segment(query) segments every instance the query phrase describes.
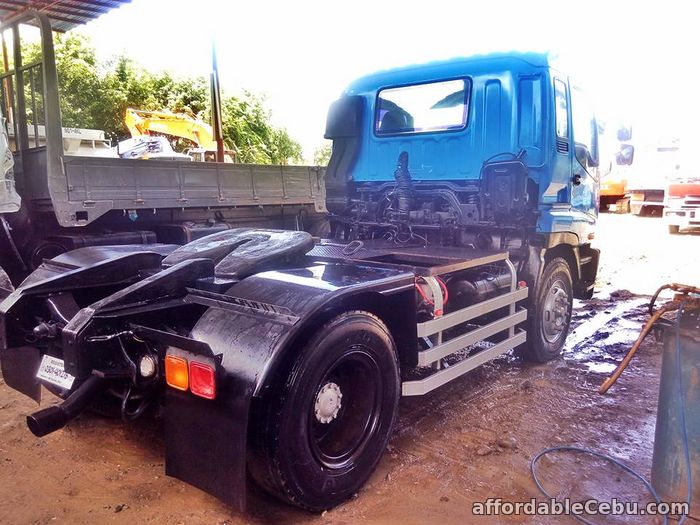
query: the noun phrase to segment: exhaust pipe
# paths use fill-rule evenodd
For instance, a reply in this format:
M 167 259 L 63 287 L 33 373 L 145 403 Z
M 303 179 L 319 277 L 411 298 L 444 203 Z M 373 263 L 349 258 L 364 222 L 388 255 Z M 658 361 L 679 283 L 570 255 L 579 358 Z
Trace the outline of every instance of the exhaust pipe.
M 64 427 L 67 423 L 78 415 L 92 400 L 94 395 L 98 393 L 104 387 L 104 378 L 96 375 L 91 375 L 88 379 L 83 382 L 66 400 L 59 404 L 48 407 L 27 416 L 27 424 L 31 432 L 38 437 L 42 437 L 48 434 Z

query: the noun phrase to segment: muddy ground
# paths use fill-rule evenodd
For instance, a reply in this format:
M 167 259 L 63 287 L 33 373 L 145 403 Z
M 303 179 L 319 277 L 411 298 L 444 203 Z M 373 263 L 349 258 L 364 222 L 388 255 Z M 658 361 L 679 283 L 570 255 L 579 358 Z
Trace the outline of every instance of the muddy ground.
M 529 473 L 530 458 L 543 448 L 572 443 L 613 455 L 648 477 L 650 472 L 660 361 L 660 345 L 649 339 L 625 374 L 606 397 L 596 393 L 597 387 L 625 352 L 645 318 L 644 305 L 656 287 L 671 280 L 700 285 L 697 267 L 700 256 L 700 234 L 669 235 L 660 219 L 606 214 L 601 217 L 596 243 L 603 251 L 599 290 L 592 301 L 577 302 L 574 317 L 575 330 L 570 334 L 564 358 L 539 366 L 527 365 L 512 357 L 503 357 L 424 397 L 403 399 L 397 427 L 379 468 L 359 494 L 344 505 L 318 516 L 292 509 L 253 489 L 247 514 L 241 514 L 195 488 L 165 476 L 163 431 L 156 419 L 127 424 L 85 415 L 66 428 L 40 440 L 32 436 L 24 424 L 25 415 L 37 409 L 35 403 L 0 384 L 0 524 L 103 523 L 237 524 L 242 523 L 475 523 L 575 523 L 570 518 L 484 517 L 472 516 L 472 503 L 495 497 L 510 501 L 524 501 L 540 495 Z M 647 499 L 641 486 L 620 470 L 585 457 L 557 456 L 542 461 L 540 469 L 546 488 L 557 496 Z M 54 402 L 50 395 L 45 395 L 42 406 Z

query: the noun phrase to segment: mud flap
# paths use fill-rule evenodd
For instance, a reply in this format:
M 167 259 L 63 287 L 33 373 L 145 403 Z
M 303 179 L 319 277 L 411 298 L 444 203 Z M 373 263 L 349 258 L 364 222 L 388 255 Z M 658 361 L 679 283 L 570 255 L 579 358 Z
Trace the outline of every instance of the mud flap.
M 583 245 L 580 250 L 580 280 L 575 284 L 574 297 L 578 299 L 589 299 L 593 296 L 595 281 L 597 276 L 600 256 L 600 249 L 591 248 L 589 245 Z
M 10 387 L 26 395 L 38 403 L 41 399 L 41 385 L 36 376 L 41 360 L 41 355 L 38 349 L 28 346 L 0 350 L 0 367 L 2 371 L 2 376 L 6 384 Z
M 6 348 L 4 319 L 0 319 L 0 368 L 3 379 L 8 386 L 24 394 L 39 403 L 41 399 L 41 386 L 36 374 L 40 364 L 41 358 L 39 350 L 30 346 L 11 348 Z M 5 271 L 0 266 L 0 303 L 14 291 L 14 286 Z
M 167 388 L 165 407 L 166 474 L 198 487 L 243 512 L 246 507 L 246 455 L 248 415 L 253 390 L 252 385 L 237 384 L 235 380 L 229 382 L 225 392 L 217 393 L 217 400 L 204 399 L 187 392 L 182 392 Z

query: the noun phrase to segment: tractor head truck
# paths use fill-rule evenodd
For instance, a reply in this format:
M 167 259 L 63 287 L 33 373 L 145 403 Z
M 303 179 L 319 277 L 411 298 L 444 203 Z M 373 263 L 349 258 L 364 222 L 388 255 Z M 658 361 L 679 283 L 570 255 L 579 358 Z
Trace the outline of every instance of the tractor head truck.
M 598 209 L 598 128 L 582 91 L 540 54 L 504 54 L 452 60 L 380 72 L 355 81 L 330 108 L 325 135 L 334 142 L 332 156 L 324 178 L 307 169 L 288 183 L 282 166 L 260 171 L 241 164 L 107 160 L 93 165 L 72 157 L 50 168 L 44 213 L 54 213 L 56 224 L 78 231 L 116 210 L 134 210 L 173 217 L 243 202 L 271 197 L 262 188 L 279 188 L 292 204 L 311 208 L 275 226 L 266 214 L 235 225 L 223 210 L 218 220 L 231 226 L 189 242 L 157 236 L 139 244 L 102 242 L 36 258 L 29 274 L 16 289 L 0 282 L 0 361 L 5 384 L 39 401 L 42 386 L 64 400 L 27 416 L 30 430 L 39 437 L 59 429 L 85 409 L 109 410 L 128 421 L 155 411 L 164 419 L 166 473 L 194 485 L 241 509 L 245 506 L 247 475 L 280 500 L 314 511 L 331 508 L 355 494 L 376 468 L 392 432 L 401 396 L 422 396 L 511 349 L 539 363 L 560 355 L 569 327 L 573 297 L 591 297 L 600 253 L 591 247 Z M 173 191 L 159 200 L 144 181 L 153 168 L 154 180 Z M 304 231 L 313 211 L 320 213 L 329 211 L 313 233 Z M 102 188 L 110 180 L 111 194 Z

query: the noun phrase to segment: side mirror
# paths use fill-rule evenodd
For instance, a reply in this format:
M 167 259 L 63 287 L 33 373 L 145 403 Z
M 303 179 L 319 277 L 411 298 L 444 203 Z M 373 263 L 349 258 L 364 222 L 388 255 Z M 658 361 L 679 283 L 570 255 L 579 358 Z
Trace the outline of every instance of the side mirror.
M 632 126 L 619 126 L 617 133 L 617 137 L 618 141 L 623 142 L 628 141 L 632 139 Z
M 576 142 L 575 147 L 575 155 L 577 160 L 584 168 L 595 167 L 599 167 L 599 160 L 593 156 L 589 150 L 585 145 Z
M 632 165 L 634 157 L 634 146 L 630 145 L 623 145 L 620 150 L 616 155 L 616 165 Z

